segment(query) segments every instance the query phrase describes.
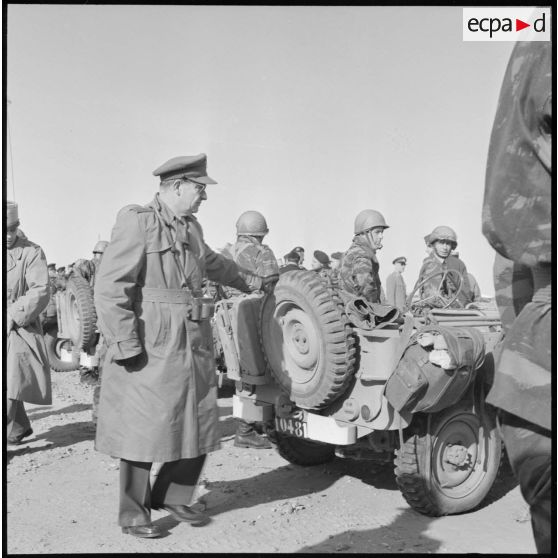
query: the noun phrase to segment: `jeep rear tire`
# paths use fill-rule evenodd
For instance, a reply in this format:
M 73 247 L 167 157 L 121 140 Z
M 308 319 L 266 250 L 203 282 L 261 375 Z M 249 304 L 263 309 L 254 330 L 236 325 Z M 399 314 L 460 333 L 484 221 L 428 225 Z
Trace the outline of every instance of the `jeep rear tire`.
M 430 429 L 427 428 L 427 416 L 419 417 L 419 427 L 409 434 L 402 449 L 396 450 L 395 467 L 396 481 L 406 501 L 416 510 L 426 515 L 437 516 L 461 513 L 474 509 L 484 500 L 494 484 L 503 461 L 502 442 L 496 429 L 495 412 L 490 406 L 484 405 L 482 418 L 470 408 L 458 404 L 453 407 L 431 415 Z
M 58 330 L 56 326 L 45 329 L 44 334 L 44 338 L 50 366 L 51 369 L 57 372 L 61 372 L 77 370 L 79 367 L 79 351 L 75 349 L 70 341 L 66 339 L 62 339 L 57 336 Z M 72 361 L 65 361 L 61 359 L 61 351 L 62 347 L 72 353 Z
M 291 463 L 302 466 L 310 466 L 323 464 L 332 460 L 335 456 L 335 446 L 294 437 L 276 431 L 270 439 L 275 445 L 279 455 Z
M 266 360 L 275 379 L 283 390 L 298 407 L 308 409 L 319 409 L 328 405 L 344 393 L 353 376 L 356 356 L 355 335 L 344 313 L 344 307 L 335 290 L 323 282 L 315 272 L 293 270 L 281 275 L 273 293 L 265 297 L 262 305 L 260 319 L 260 339 Z
M 74 275 L 68 279 L 66 287 L 66 302 L 68 314 L 68 333 L 73 345 L 79 349 L 86 350 L 93 346 L 96 340 L 96 313 L 94 303 L 92 290 L 88 282 L 82 276 Z

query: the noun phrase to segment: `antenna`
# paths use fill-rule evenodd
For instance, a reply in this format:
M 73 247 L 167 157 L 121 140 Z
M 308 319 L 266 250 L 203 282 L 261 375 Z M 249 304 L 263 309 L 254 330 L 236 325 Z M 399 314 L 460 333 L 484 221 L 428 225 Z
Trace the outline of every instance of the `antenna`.
M 12 193 L 13 199 L 14 203 L 16 201 L 15 192 L 15 179 L 14 175 L 13 156 L 11 137 L 11 131 L 9 117 L 9 110 L 6 111 L 8 139 L 10 154 L 11 169 L 12 185 Z M 11 101 L 9 98 L 7 101 L 8 105 L 11 105 Z

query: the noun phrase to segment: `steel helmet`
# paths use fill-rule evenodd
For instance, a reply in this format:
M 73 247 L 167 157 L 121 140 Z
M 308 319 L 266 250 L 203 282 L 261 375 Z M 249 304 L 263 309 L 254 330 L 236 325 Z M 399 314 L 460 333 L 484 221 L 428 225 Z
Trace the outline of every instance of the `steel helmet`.
M 257 211 L 250 210 L 241 214 L 236 223 L 237 235 L 265 236 L 269 232 L 266 221 L 263 215 Z
M 355 219 L 354 226 L 354 234 L 356 235 L 364 232 L 368 230 L 376 227 L 389 228 L 389 226 L 387 225 L 383 216 L 380 212 L 370 209 L 365 209 L 358 214 Z
M 457 245 L 457 235 L 453 229 L 447 226 L 438 226 L 430 233 L 429 238 L 430 243 L 433 243 L 438 240 L 450 240 L 453 244 L 453 250 Z
M 105 250 L 109 243 L 108 241 L 100 240 L 95 245 L 93 249 L 93 253 L 104 253 Z

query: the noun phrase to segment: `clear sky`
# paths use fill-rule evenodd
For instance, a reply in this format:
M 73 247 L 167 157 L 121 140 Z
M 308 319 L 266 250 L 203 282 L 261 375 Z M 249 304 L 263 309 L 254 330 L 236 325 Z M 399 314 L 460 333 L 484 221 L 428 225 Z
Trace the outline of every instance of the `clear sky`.
M 500 86 L 513 43 L 462 42 L 462 7 L 308 7 L 33 5 L 8 5 L 7 88 L 12 153 L 8 152 L 7 196 L 20 204 L 21 229 L 45 250 L 48 261 L 61 265 L 89 256 L 97 239 L 108 239 L 118 210 L 126 204 L 150 202 L 159 184 L 151 172 L 166 160 L 177 155 L 208 153 L 208 174 L 220 183 L 208 188 L 208 198 L 198 214 L 208 244 L 216 249 L 235 239 L 235 221 L 244 210 L 257 209 L 266 216 L 270 232 L 265 241 L 280 258 L 297 244 L 306 247 L 308 261 L 313 250 L 344 251 L 351 243 L 354 218 L 362 208 L 381 210 L 389 224 L 379 256 L 382 280 L 392 269 L 391 261 L 402 254 L 408 258 L 407 285 L 414 283 L 425 252 L 423 237 L 437 225 L 450 225 L 458 232 L 459 252 L 486 296 L 493 296 L 492 270 L 493 252 L 480 231 L 487 149 Z

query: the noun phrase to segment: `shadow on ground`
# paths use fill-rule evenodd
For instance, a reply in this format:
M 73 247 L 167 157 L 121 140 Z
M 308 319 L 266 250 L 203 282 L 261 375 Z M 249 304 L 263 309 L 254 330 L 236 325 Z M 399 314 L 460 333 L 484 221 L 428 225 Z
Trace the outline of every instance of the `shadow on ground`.
M 321 542 L 314 545 L 304 547 L 294 552 L 301 553 L 404 553 L 408 552 L 417 553 L 437 553 L 440 547 L 440 542 L 431 538 L 424 534 L 434 518 L 422 515 L 410 509 L 403 509 L 400 513 L 389 525 L 367 530 L 349 530 L 337 535 L 333 535 Z
M 47 449 L 67 447 L 85 441 L 92 441 L 95 436 L 95 430 L 93 424 L 89 421 L 85 422 L 76 422 L 64 425 L 51 427 L 47 432 L 35 436 L 31 436 L 22 446 L 8 446 L 7 457 L 8 464 L 13 457 L 24 455 L 29 455 Z M 43 444 L 37 447 L 33 444 L 40 441 L 44 441 L 48 445 Z
M 52 416 L 63 414 L 67 414 L 91 410 L 92 406 L 91 404 L 79 403 L 80 404 L 75 404 L 56 410 L 50 410 L 42 411 L 39 409 L 31 409 L 27 410 L 30 419 L 37 420 Z
M 299 467 L 291 464 L 283 466 L 277 468 L 246 479 L 227 481 L 219 481 L 207 483 L 206 487 L 209 491 L 203 498 L 211 516 L 216 515 L 236 509 L 247 508 L 276 501 L 303 496 L 314 493 L 318 493 L 328 488 L 341 478 L 347 476 L 357 478 L 379 489 L 397 490 L 391 465 L 385 466 L 348 460 L 337 459 L 328 464 L 310 467 Z

